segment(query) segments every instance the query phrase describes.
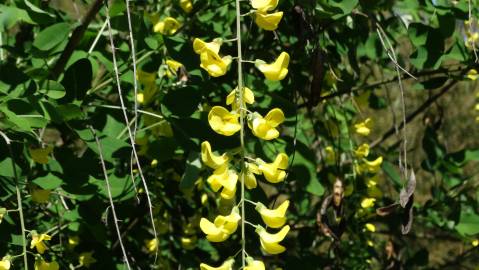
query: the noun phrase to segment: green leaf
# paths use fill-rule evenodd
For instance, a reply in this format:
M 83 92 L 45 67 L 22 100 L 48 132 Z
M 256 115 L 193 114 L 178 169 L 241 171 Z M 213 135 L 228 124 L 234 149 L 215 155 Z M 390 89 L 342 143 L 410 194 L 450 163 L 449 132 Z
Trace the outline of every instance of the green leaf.
M 42 51 L 46 51 L 50 50 L 54 48 L 65 40 L 68 36 L 70 32 L 70 24 L 66 23 L 58 23 L 44 29 L 38 33 L 33 43 L 33 46 Z
M 45 94 L 49 97 L 55 99 L 59 99 L 65 96 L 66 92 L 64 86 L 59 83 L 55 81 L 50 80 L 46 80 L 40 88 L 39 91 L 40 93 Z
M 479 234 L 479 215 L 478 215 L 474 213 L 467 213 L 463 211 L 462 210 L 459 223 L 457 224 L 455 228 L 460 234 L 465 236 L 468 235 L 474 235 Z
M 68 68 L 65 72 L 64 78 L 61 83 L 66 88 L 66 94 L 65 98 L 60 101 L 65 102 L 72 101 L 75 99 L 79 100 L 83 100 L 86 94 L 87 90 L 91 88 L 91 84 L 93 76 L 92 71 L 92 65 L 88 57 L 80 59 L 70 66 Z
M 185 173 L 184 173 L 180 183 L 180 189 L 186 191 L 193 189 L 195 183 L 199 176 L 199 173 L 201 168 L 200 153 L 196 152 L 190 152 L 187 159 Z
M 52 174 L 48 174 L 48 175 L 34 179 L 32 182 L 36 184 L 42 188 L 43 189 L 54 189 L 60 186 L 63 182 L 61 179 L 56 176 Z
M 12 27 L 19 22 L 23 22 L 31 24 L 35 24 L 26 11 L 22 9 L 16 7 L 10 6 L 0 5 L 0 30 L 4 31 L 11 28 Z

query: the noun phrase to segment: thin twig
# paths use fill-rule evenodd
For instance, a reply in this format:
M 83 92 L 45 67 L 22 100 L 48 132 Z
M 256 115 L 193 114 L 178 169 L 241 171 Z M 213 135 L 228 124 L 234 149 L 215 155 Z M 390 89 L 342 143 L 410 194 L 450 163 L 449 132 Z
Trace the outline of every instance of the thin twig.
M 136 53 L 133 34 L 132 27 L 130 10 L 129 3 L 130 5 L 130 0 L 125 0 L 126 2 L 126 7 L 128 24 L 131 53 L 133 69 L 134 94 L 134 118 L 133 137 L 135 140 L 138 126 L 138 102 L 137 98 L 138 92 L 137 69 L 136 57 Z
M 96 46 L 96 45 L 104 31 L 107 25 L 107 22 L 105 21 L 99 31 L 95 39 L 90 47 L 88 51 L 88 55 L 90 55 Z
M 90 125 L 89 127 L 95 139 L 99 153 L 100 159 L 101 164 L 105 179 L 108 195 L 110 205 L 112 212 L 114 224 L 122 251 L 124 260 L 128 269 L 131 269 L 127 255 L 126 250 L 122 241 L 122 237 L 118 224 L 118 219 L 116 214 L 115 205 L 114 205 L 109 181 L 108 174 L 104 160 L 102 151 L 102 147 L 99 139 L 94 128 Z

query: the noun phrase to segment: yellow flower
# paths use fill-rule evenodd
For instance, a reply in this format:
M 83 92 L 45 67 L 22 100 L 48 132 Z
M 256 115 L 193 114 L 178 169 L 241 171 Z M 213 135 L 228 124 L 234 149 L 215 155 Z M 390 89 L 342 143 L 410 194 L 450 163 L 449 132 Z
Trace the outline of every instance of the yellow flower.
M 47 248 L 47 247 L 43 241 L 47 241 L 51 240 L 51 236 L 50 236 L 46 234 L 37 234 L 37 232 L 36 231 L 32 231 L 32 240 L 30 245 L 30 249 L 32 249 L 35 247 L 40 254 L 43 254 Z
M 253 258 L 249 257 L 246 258 L 247 266 L 243 269 L 246 270 L 265 270 L 265 266 L 263 262 L 259 260 L 254 260 Z
M 189 13 L 192 11 L 193 7 L 192 2 L 189 0 L 180 0 L 180 6 L 184 12 Z
M 227 259 L 222 265 L 218 267 L 213 267 L 203 263 L 200 264 L 200 270 L 231 270 L 233 269 L 234 259 Z
M 201 196 L 200 201 L 201 199 L 201 204 L 204 205 L 208 202 L 208 195 L 205 193 L 204 192 Z
M 288 69 L 289 61 L 290 58 L 288 53 L 284 52 L 283 51 L 275 61 L 274 63 L 268 64 L 265 62 L 261 60 L 256 60 L 255 62 L 255 66 L 265 75 L 266 79 L 276 81 L 284 79 L 288 73 Z
M 373 247 L 374 245 L 374 243 L 370 240 L 368 240 L 367 243 L 368 246 Z M 369 261 L 368 263 L 370 263 Z
M 263 12 L 274 10 L 277 6 L 278 4 L 278 0 L 251 0 L 251 4 L 253 8 Z
M 29 148 L 29 150 L 31 157 L 36 163 L 43 164 L 47 164 L 49 160 L 49 154 L 53 151 L 54 147 L 52 146 L 48 146 L 44 148 L 39 148 L 33 149 L 35 148 Z
M 252 120 L 248 123 L 254 135 L 261 139 L 268 140 L 276 139 L 279 135 L 279 131 L 275 128 L 286 119 L 282 110 L 278 108 L 273 108 L 275 109 L 270 110 L 267 115 L 263 118 L 260 114 L 257 113 L 253 114 Z
M 38 188 L 36 188 L 31 191 L 31 195 L 32 201 L 36 202 L 37 203 L 46 203 L 49 201 L 49 197 L 51 193 L 51 190 L 46 190 Z
M 153 159 L 150 164 L 150 166 L 154 168 L 157 167 L 158 163 L 158 160 L 157 159 Z
M 229 112 L 226 108 L 219 106 L 214 106 L 210 111 L 208 115 L 208 121 L 211 127 L 214 131 L 218 133 L 226 136 L 230 136 L 234 134 L 242 128 L 239 122 L 239 114 Z
M 89 252 L 84 252 L 79 255 L 79 264 L 82 266 L 86 266 L 84 267 L 89 268 L 91 264 L 93 264 L 98 261 L 93 257 L 93 251 Z
M 157 22 L 154 26 L 154 32 L 158 32 L 164 35 L 171 35 L 175 34 L 180 27 L 181 25 L 175 18 L 169 17 L 167 17 L 162 21 Z
M 363 160 L 364 164 L 362 165 L 362 169 L 366 169 L 367 171 L 371 173 L 375 173 L 379 171 L 380 168 L 383 161 L 383 157 L 381 156 L 376 159 L 372 161 L 365 160 L 365 159 Z
M 239 98 L 239 93 L 238 88 L 234 88 L 228 95 L 226 99 L 226 104 L 228 105 L 232 105 L 232 110 L 236 110 L 240 107 Z M 254 102 L 254 95 L 252 91 L 252 90 L 247 87 L 244 87 L 243 96 L 243 100 L 244 104 L 253 104 Z
M 212 175 L 208 177 L 207 181 L 215 192 L 219 191 L 220 188 L 223 187 L 221 194 L 220 193 L 221 197 L 228 200 L 233 198 L 235 194 L 236 190 L 236 186 L 238 178 L 236 171 L 228 169 L 228 165 L 226 164 L 214 170 Z
M 68 239 L 68 247 L 71 249 L 75 248 L 79 243 L 80 241 L 78 236 L 69 236 Z
M 38 260 L 35 262 L 34 269 L 37 270 L 59 270 L 59 265 L 56 261 L 48 262 L 47 262 L 43 260 Z
M 253 189 L 257 187 L 257 183 L 256 179 L 255 174 L 261 174 L 261 172 L 256 164 L 246 162 L 246 168 L 245 183 L 246 188 L 251 189 Z
M 224 165 L 228 162 L 229 158 L 225 152 L 223 155 L 219 156 L 212 153 L 211 146 L 209 142 L 208 141 L 204 141 L 201 145 L 201 157 L 204 164 L 213 169 L 216 169 Z
M 157 74 L 155 73 L 151 73 L 140 70 L 137 70 L 137 79 L 142 86 L 143 84 L 143 90 L 142 92 L 137 94 L 137 101 L 142 104 L 147 104 L 151 101 L 155 94 L 156 94 L 157 90 L 156 82 L 155 82 Z
M 369 145 L 367 144 L 362 144 L 355 150 L 355 154 L 356 158 L 361 159 L 368 156 L 369 154 Z
M 364 198 L 361 202 L 361 207 L 364 208 L 368 208 L 373 207 L 376 200 L 375 198 Z
M 467 74 L 467 78 L 469 78 L 469 79 L 474 81 L 475 79 L 476 81 L 479 76 L 478 73 L 476 69 L 472 69 L 470 70 L 469 70 Z
M 5 258 L 4 256 L 0 262 L 0 270 L 9 270 L 11 266 L 10 256 L 9 258 L 9 256 L 5 256 Z
M 193 46 L 195 53 L 200 54 L 200 67 L 207 71 L 211 76 L 216 77 L 222 76 L 226 73 L 228 68 L 232 61 L 232 57 L 228 55 L 221 58 L 219 54 L 220 47 L 222 43 L 222 39 L 216 39 L 211 42 L 207 43 L 201 40 L 202 39 L 195 38 Z
M 288 164 L 288 157 L 285 153 L 282 153 L 278 154 L 273 163 L 263 163 L 265 162 L 257 158 L 257 160 L 259 164 L 258 168 L 263 174 L 266 180 L 270 182 L 271 183 L 277 183 L 283 181 L 286 176 L 286 171 Z
M 479 239 L 476 239 L 471 242 L 471 243 L 473 247 L 475 247 L 479 246 Z
M 166 72 L 167 77 L 172 78 L 178 75 L 177 74 L 177 73 L 180 68 L 183 67 L 183 64 L 177 61 L 170 59 L 165 61 L 168 68 Z
M 266 252 L 273 255 L 281 253 L 285 251 L 286 249 L 285 247 L 279 244 L 279 242 L 283 240 L 286 236 L 290 229 L 289 225 L 284 226 L 280 231 L 275 234 L 271 234 L 266 231 L 266 229 L 261 226 L 258 225 L 256 231 L 260 237 L 260 241 L 262 249 Z
M 221 242 L 226 240 L 232 234 L 237 230 L 238 222 L 241 218 L 239 214 L 239 210 L 237 207 L 233 207 L 232 211 L 228 216 L 224 216 L 220 215 L 215 218 L 214 223 L 210 222 L 207 218 L 201 218 L 200 223 L 200 229 L 207 235 L 206 237 L 209 241 L 214 242 Z
M 255 13 L 255 23 L 261 28 L 268 31 L 272 31 L 276 30 L 282 18 L 283 14 L 283 12 L 279 12 L 271 13 L 270 14 L 259 11 Z
M 364 121 L 354 125 L 356 133 L 361 134 L 359 135 L 367 136 L 370 134 L 372 126 L 372 120 L 369 118 L 368 118 Z
M 336 154 L 332 146 L 328 146 L 326 147 L 325 148 L 326 155 L 325 159 L 327 164 L 335 164 L 336 160 Z
M 376 228 L 374 224 L 370 223 L 366 223 L 365 226 L 366 229 L 371 232 L 375 232 L 376 230 Z
M 0 208 L 0 225 L 4 217 L 7 212 L 7 209 L 5 208 Z
M 145 240 L 145 244 L 146 248 L 149 253 L 155 253 L 158 248 L 158 239 L 154 238 L 150 240 Z
M 288 199 L 275 209 L 273 210 L 269 209 L 264 205 L 260 202 L 258 202 L 255 209 L 259 212 L 262 218 L 262 219 L 267 226 L 273 228 L 278 228 L 282 227 L 285 223 L 286 221 L 286 217 L 285 215 L 290 203 Z

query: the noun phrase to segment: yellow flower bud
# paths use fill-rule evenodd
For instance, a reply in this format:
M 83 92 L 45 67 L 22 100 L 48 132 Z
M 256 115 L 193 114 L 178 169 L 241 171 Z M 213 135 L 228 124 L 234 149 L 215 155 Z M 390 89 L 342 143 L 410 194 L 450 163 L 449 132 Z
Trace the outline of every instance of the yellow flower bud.
M 212 151 L 210 143 L 208 141 L 204 141 L 201 145 L 201 157 L 204 164 L 213 169 L 216 169 L 224 165 L 228 162 L 229 158 L 225 152 L 223 155 L 219 156 L 220 155 L 215 155 Z
M 288 73 L 288 68 L 290 57 L 288 53 L 284 52 L 282 52 L 277 59 L 273 63 L 269 64 L 268 64 L 261 60 L 256 60 L 255 62 L 255 66 L 265 75 L 266 79 L 274 81 L 276 81 L 284 79 Z
M 279 244 L 286 236 L 290 229 L 289 225 L 284 226 L 280 231 L 275 234 L 271 234 L 266 231 L 266 229 L 261 226 L 258 225 L 256 231 L 260 237 L 260 241 L 262 249 L 267 253 L 272 255 L 281 253 L 285 251 L 286 249 L 285 247 Z
M 286 217 L 285 215 L 290 203 L 289 200 L 286 200 L 274 210 L 269 209 L 264 205 L 260 202 L 258 202 L 255 209 L 259 212 L 262 218 L 262 219 L 267 226 L 273 228 L 279 228 L 283 226 L 286 222 Z
M 372 120 L 369 118 L 368 118 L 364 121 L 354 125 L 356 133 L 363 136 L 367 136 L 370 134 L 372 126 Z
M 239 122 L 239 114 L 230 112 L 223 107 L 219 106 L 214 106 L 210 111 L 208 115 L 208 120 L 211 127 L 214 131 L 218 133 L 226 136 L 230 136 L 234 134 L 242 128 Z
M 253 258 L 249 257 L 246 258 L 247 266 L 243 269 L 246 270 L 265 270 L 265 266 L 263 262 L 259 260 L 254 260 Z
M 374 224 L 370 223 L 366 223 L 365 226 L 366 229 L 371 232 L 375 232 L 376 230 L 376 228 Z
M 257 11 L 255 14 L 255 23 L 261 28 L 268 31 L 272 31 L 276 30 L 282 18 L 283 14 L 283 12 L 279 12 L 271 13 L 270 14 Z
M 43 254 L 48 248 L 43 241 L 47 241 L 51 240 L 51 236 L 50 236 L 46 234 L 37 234 L 37 232 L 36 231 L 32 231 L 32 241 L 31 239 L 30 249 L 36 248 L 38 253 Z
M 213 267 L 203 263 L 201 264 L 200 265 L 200 270 L 231 270 L 233 269 L 234 259 L 227 259 L 222 265 L 218 267 Z
M 192 11 L 193 7 L 193 5 L 191 1 L 189 0 L 180 0 L 179 5 L 180 3 L 180 6 L 184 12 L 189 13 Z
M 175 34 L 180 27 L 181 25 L 175 18 L 169 17 L 167 17 L 162 21 L 157 22 L 154 26 L 154 32 L 158 32 L 164 35 L 171 35 Z
M 251 4 L 253 8 L 263 12 L 274 10 L 277 6 L 278 4 L 278 0 L 251 0 Z
M 75 248 L 78 244 L 79 244 L 80 240 L 78 236 L 69 236 L 68 239 L 68 247 L 71 249 Z
M 285 168 L 286 169 L 288 165 L 288 157 L 285 153 L 281 153 L 279 154 L 278 154 L 274 162 L 273 163 L 269 163 L 259 162 L 260 163 L 258 167 L 259 169 L 263 174 L 266 180 L 270 182 L 271 183 L 277 183 L 283 181 L 286 176 Z
M 364 208 L 368 208 L 373 207 L 376 200 L 375 198 L 364 198 L 361 202 L 361 207 Z
M 145 245 L 148 252 L 154 254 L 152 253 L 156 253 L 156 251 L 158 248 L 159 244 L 158 239 L 154 238 L 153 239 L 147 240 L 145 241 Z
M 205 193 L 204 192 L 201 196 L 201 204 L 203 205 L 207 204 L 208 200 L 208 195 Z
M 363 162 L 364 162 L 363 167 L 364 168 L 369 172 L 372 173 L 377 173 L 381 167 L 381 165 L 383 161 L 383 157 L 381 156 L 376 159 L 372 161 L 369 161 L 364 159 Z
M 48 262 L 47 262 L 43 260 L 38 260 L 35 262 L 34 269 L 37 270 L 59 270 L 59 265 L 56 261 Z
M 273 108 L 275 109 L 270 110 L 267 115 L 263 118 L 260 114 L 256 113 L 254 114 L 252 119 L 248 125 L 256 137 L 266 140 L 271 140 L 277 138 L 279 135 L 279 131 L 275 128 L 286 119 L 282 110 L 278 108 Z
M 467 74 L 467 78 L 474 81 L 477 80 L 478 76 L 479 77 L 478 73 L 476 69 L 470 69 Z

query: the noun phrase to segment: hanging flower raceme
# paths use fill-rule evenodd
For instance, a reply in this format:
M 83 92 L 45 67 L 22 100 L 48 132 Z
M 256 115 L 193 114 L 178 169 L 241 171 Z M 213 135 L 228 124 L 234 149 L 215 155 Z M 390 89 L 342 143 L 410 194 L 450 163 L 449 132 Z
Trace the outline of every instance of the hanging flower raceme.
M 286 217 L 285 215 L 290 203 L 288 199 L 279 206 L 277 208 L 272 210 L 267 208 L 265 205 L 260 202 L 257 202 L 256 207 L 255 209 L 259 212 L 262 218 L 262 219 L 267 226 L 273 228 L 279 228 L 283 226 L 286 222 Z
M 242 218 L 239 214 L 239 209 L 236 207 L 234 207 L 231 212 L 228 216 L 224 216 L 220 215 L 216 217 L 213 223 L 209 221 L 209 220 L 205 218 L 201 218 L 200 223 L 200 229 L 205 233 L 208 240 L 212 242 L 220 242 L 224 241 L 229 238 L 230 235 L 236 232 L 238 225 L 238 221 Z
M 251 118 L 248 124 L 254 135 L 261 139 L 268 140 L 276 139 L 279 135 L 279 131 L 275 128 L 284 122 L 285 118 L 284 114 L 282 110 L 278 108 L 273 108 L 275 109 L 270 110 L 267 115 L 263 118 L 260 114 L 256 113 L 252 114 Z
M 193 4 L 192 4 L 191 0 L 180 0 L 179 2 L 180 6 L 184 12 L 189 13 L 191 12 L 193 8 Z
M 288 157 L 285 153 L 282 153 L 278 154 L 273 163 L 266 163 L 262 160 L 258 158 L 257 160 L 258 166 L 259 171 L 263 174 L 266 180 L 271 183 L 278 183 L 284 180 L 286 176 L 286 171 L 288 164 Z
M 9 270 L 11 266 L 11 261 L 9 256 L 5 256 L 5 258 L 4 256 L 0 262 L 0 270 Z
M 238 180 L 238 176 L 236 171 L 228 169 L 228 164 L 225 164 L 214 171 L 212 175 L 208 177 L 207 181 L 215 192 L 219 191 L 222 187 L 221 197 L 228 200 L 234 198 L 236 191 L 236 185 Z
M 370 134 L 372 127 L 372 120 L 369 118 L 368 118 L 364 121 L 354 125 L 356 133 L 363 136 L 367 136 Z
M 214 77 L 218 77 L 226 74 L 228 68 L 232 61 L 232 57 L 228 55 L 229 56 L 220 57 L 219 54 L 220 47 L 222 43 L 222 39 L 215 39 L 211 42 L 207 43 L 201 40 L 202 39 L 195 38 L 193 45 L 194 52 L 200 55 L 201 68 L 207 71 L 210 75 Z
M 265 228 L 261 227 L 263 226 L 258 225 L 256 229 L 256 233 L 259 235 L 260 239 L 261 246 L 262 248 L 266 253 L 274 255 L 277 254 L 284 252 L 286 249 L 285 247 L 279 244 L 286 236 L 290 229 L 289 225 L 284 226 L 280 231 L 274 234 L 268 233 Z
M 255 66 L 261 71 L 268 80 L 277 81 L 284 79 L 288 73 L 288 69 L 289 61 L 290 57 L 288 53 L 284 52 L 282 52 L 277 59 L 273 63 L 269 64 L 262 60 L 257 59 L 255 62 Z
M 268 31 L 272 31 L 276 30 L 283 16 L 283 12 L 266 13 L 259 11 L 258 10 L 255 14 L 255 23 L 261 28 Z
M 263 262 L 259 260 L 255 260 L 251 257 L 247 257 L 246 259 L 247 265 L 244 269 L 245 270 L 265 270 L 265 266 Z
M 238 110 L 240 107 L 239 93 L 238 88 L 233 89 L 228 95 L 226 99 L 226 103 L 227 105 L 231 105 L 233 110 Z M 249 104 L 253 104 L 255 100 L 254 98 L 254 94 L 251 89 L 247 88 L 249 87 L 244 87 L 243 90 L 243 104 L 245 108 L 246 106 L 244 105 Z
M 233 269 L 234 259 L 227 259 L 222 265 L 218 267 L 213 267 L 203 263 L 201 264 L 200 265 L 200 270 L 231 270 Z
M 39 234 L 35 231 L 32 231 L 31 234 L 32 234 L 32 238 L 30 247 L 31 249 L 36 248 L 38 253 L 43 254 L 47 248 L 47 247 L 43 241 L 47 241 L 51 240 L 51 236 L 50 236 L 46 234 Z
M 181 25 L 175 18 L 171 17 L 167 17 L 161 21 L 158 21 L 154 26 L 154 32 L 158 32 L 164 35 L 172 35 L 176 33 L 181 26 Z
M 34 267 L 35 270 L 59 270 L 59 265 L 56 261 L 48 262 L 41 259 L 36 261 Z
M 278 0 L 251 0 L 251 6 L 255 9 L 262 12 L 265 12 L 273 10 L 277 7 L 278 3 Z
M 204 164 L 213 169 L 216 169 L 224 165 L 229 161 L 229 157 L 228 157 L 225 152 L 224 154 L 220 156 L 216 155 L 212 152 L 210 143 L 208 141 L 204 141 L 201 145 L 201 157 Z
M 234 134 L 240 130 L 241 126 L 239 122 L 239 114 L 234 112 L 229 112 L 226 108 L 219 106 L 214 106 L 210 111 L 208 115 L 208 121 L 211 127 L 214 131 L 218 133 L 226 136 L 230 136 Z

